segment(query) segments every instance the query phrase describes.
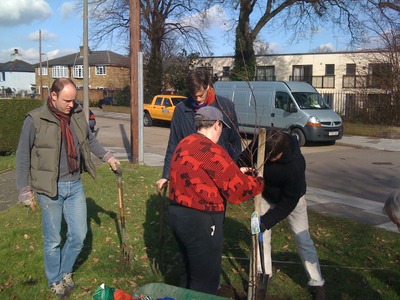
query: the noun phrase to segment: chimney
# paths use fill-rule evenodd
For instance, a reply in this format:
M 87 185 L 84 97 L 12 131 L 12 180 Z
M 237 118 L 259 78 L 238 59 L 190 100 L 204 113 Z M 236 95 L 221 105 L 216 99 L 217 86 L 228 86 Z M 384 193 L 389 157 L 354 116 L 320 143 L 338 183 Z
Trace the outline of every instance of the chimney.
M 19 50 L 15 48 L 13 53 L 11 55 L 11 61 L 20 60 L 22 60 L 22 56 L 19 54 Z
M 79 53 L 80 57 L 83 57 L 84 53 L 83 52 L 84 47 L 82 46 L 80 46 L 80 52 L 79 50 L 80 55 Z

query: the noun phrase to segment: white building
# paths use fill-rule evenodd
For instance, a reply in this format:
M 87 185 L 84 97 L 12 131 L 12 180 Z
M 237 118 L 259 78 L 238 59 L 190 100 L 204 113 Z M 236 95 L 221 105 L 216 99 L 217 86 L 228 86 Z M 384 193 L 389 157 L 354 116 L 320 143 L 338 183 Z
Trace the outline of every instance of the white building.
M 322 94 L 330 106 L 339 113 L 343 114 L 353 106 L 360 107 L 358 95 L 366 95 L 370 98 L 387 94 L 387 90 L 382 90 L 383 78 L 382 74 L 388 74 L 387 71 L 391 69 L 391 65 L 388 61 L 389 53 L 373 51 L 360 51 L 356 52 L 301 53 L 295 54 L 273 54 L 256 56 L 256 64 L 255 77 L 248 80 L 281 81 L 300 81 L 307 82 L 314 86 L 320 94 Z M 198 65 L 209 69 L 215 79 L 222 80 L 228 80 L 233 67 L 234 57 L 203 57 L 199 59 Z
M 24 97 L 31 93 L 35 88 L 35 71 L 34 67 L 30 64 L 20 59 L 17 48 L 12 56 L 14 60 L 4 63 L 0 63 L 0 94 L 4 95 L 7 89 L 11 89 L 11 93 L 14 95 L 19 94 Z

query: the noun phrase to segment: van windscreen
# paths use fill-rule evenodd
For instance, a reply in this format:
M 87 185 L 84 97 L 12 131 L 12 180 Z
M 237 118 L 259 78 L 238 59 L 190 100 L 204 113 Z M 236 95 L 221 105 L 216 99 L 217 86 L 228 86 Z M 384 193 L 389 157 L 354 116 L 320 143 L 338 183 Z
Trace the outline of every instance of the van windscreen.
M 301 109 L 330 109 L 330 108 L 323 98 L 322 98 L 320 94 L 316 93 L 298 92 L 294 92 L 292 93 L 298 105 Z

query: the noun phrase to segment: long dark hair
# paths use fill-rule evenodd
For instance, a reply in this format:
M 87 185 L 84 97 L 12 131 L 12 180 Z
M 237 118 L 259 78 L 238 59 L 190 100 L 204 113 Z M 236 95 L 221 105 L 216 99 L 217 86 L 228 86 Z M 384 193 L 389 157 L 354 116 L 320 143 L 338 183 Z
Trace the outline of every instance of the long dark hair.
M 274 129 L 270 129 L 266 131 L 266 133 L 265 152 L 269 159 L 275 158 L 277 155 L 284 151 L 287 146 L 288 142 L 287 133 L 286 133 L 281 130 Z

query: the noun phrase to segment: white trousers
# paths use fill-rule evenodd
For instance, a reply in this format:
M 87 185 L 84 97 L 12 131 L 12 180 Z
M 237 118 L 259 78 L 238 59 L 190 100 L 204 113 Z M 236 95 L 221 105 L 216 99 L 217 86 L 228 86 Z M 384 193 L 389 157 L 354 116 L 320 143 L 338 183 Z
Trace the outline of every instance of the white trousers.
M 287 218 L 301 259 L 309 280 L 308 285 L 311 286 L 321 286 L 325 283 L 321 273 L 318 257 L 314 244 L 310 236 L 309 230 L 307 208 L 306 200 L 303 195 L 300 199 L 296 207 Z M 267 230 L 263 233 L 265 274 L 272 276 L 271 240 L 271 230 Z M 273 209 L 274 205 L 270 205 L 265 199 L 262 199 L 261 204 L 261 215 L 267 212 L 270 208 Z M 262 273 L 259 248 L 258 250 L 258 272 Z

